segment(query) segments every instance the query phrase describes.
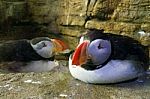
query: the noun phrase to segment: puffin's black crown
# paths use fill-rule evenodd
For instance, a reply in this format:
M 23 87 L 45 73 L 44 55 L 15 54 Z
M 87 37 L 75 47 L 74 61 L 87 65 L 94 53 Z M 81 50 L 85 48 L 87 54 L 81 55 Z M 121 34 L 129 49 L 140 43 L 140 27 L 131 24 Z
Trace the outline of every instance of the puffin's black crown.
M 35 38 L 31 40 L 30 39 L 30 43 L 34 45 L 40 42 L 41 41 L 45 40 L 46 41 L 51 41 L 50 38 L 46 37 L 38 37 L 36 38 Z

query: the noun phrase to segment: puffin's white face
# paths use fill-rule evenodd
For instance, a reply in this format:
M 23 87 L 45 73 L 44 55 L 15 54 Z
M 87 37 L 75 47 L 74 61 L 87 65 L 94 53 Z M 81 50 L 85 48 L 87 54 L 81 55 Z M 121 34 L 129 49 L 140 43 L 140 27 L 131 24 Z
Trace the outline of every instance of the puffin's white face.
M 97 39 L 91 42 L 87 40 L 85 40 L 81 43 L 79 44 L 74 53 L 72 59 L 72 65 L 75 65 L 79 66 L 87 62 L 87 59 L 91 59 L 92 61 L 95 65 L 99 65 L 105 62 L 109 57 L 111 53 L 111 45 L 110 41 L 107 40 Z
M 92 60 L 95 65 L 99 65 L 105 62 L 109 57 L 111 53 L 111 45 L 110 41 L 99 39 L 95 39 L 97 40 L 92 41 L 89 45 L 87 50 L 89 55 L 90 56 Z
M 48 58 L 53 56 L 53 52 L 54 46 L 52 42 L 50 41 L 42 40 L 44 41 L 41 41 L 32 46 L 37 53 L 41 56 L 45 58 Z
M 49 58 L 53 56 L 54 54 L 65 53 L 66 51 L 67 49 L 68 51 L 68 47 L 63 41 L 56 39 L 50 39 L 47 37 L 40 37 L 38 38 L 32 39 L 30 42 L 30 43 L 33 48 L 38 54 L 44 58 Z

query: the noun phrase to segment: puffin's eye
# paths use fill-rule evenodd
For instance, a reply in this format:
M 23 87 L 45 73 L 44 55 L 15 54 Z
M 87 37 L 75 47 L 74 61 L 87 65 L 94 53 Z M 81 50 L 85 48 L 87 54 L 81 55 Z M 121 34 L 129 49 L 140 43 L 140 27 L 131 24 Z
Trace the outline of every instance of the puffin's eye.
M 43 43 L 42 41 L 42 46 L 45 47 L 47 46 L 44 41 Z
M 98 46 L 98 49 L 104 48 L 101 46 L 101 42 Z

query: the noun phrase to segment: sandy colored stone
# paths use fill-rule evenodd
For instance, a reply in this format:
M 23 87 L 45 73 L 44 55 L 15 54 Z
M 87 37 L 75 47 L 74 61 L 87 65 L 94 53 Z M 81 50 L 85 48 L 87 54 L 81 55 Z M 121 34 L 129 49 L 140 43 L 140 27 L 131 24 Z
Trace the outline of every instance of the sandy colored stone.
M 59 66 L 53 70 L 48 72 L 38 73 L 8 73 L 6 74 L 0 73 L 0 98 L 3 99 L 65 99 L 71 99 L 69 98 L 76 99 L 100 99 L 98 98 L 107 99 L 120 99 L 118 98 L 127 99 L 149 99 L 150 95 L 150 76 L 148 75 L 144 78 L 140 78 L 140 79 L 136 81 L 118 84 L 112 85 L 97 85 L 87 84 L 78 80 L 74 79 L 70 74 L 68 68 L 68 62 L 66 61 L 60 61 L 60 66 Z
M 64 16 L 60 16 L 58 20 L 57 18 L 57 23 L 61 25 L 65 25 L 68 26 L 66 25 L 75 26 L 84 26 L 85 22 L 85 16 L 79 15 L 80 16 L 76 15 L 71 15 L 73 16 L 69 15 L 68 16 L 66 15 Z
M 77 1 L 71 0 L 55 0 L 47 1 L 49 0 L 44 1 L 38 0 L 39 1 L 35 0 L 29 0 L 29 11 L 32 15 L 32 19 L 36 22 L 41 23 L 47 23 L 53 21 L 55 21 L 57 18 L 57 23 L 63 25 L 76 25 L 83 26 L 85 22 L 86 16 L 86 10 L 87 4 L 87 0 L 86 1 L 76 0 Z
M 92 11 L 90 12 L 92 12 L 91 15 L 92 16 L 98 18 L 100 20 L 110 20 L 111 19 L 111 15 L 112 15 L 115 9 L 120 2 L 120 0 L 113 0 L 115 1 L 107 0 L 97 0 L 97 1 L 94 6 Z
M 59 28 L 61 33 L 65 35 L 77 37 L 81 36 L 81 34 L 85 32 L 85 29 L 81 27 L 74 26 L 74 27 L 60 26 Z
M 140 22 L 138 23 L 145 22 L 149 22 L 149 15 L 150 11 L 149 8 L 149 4 L 150 4 L 148 0 L 133 0 L 127 1 L 129 0 L 123 0 L 117 7 L 114 12 L 113 17 L 112 15 L 112 19 L 116 19 L 114 20 L 119 21 L 134 22 Z
M 85 0 L 83 1 L 79 0 L 73 1 L 75 0 L 68 0 L 70 1 L 65 1 L 66 4 L 65 7 L 66 5 L 65 12 L 61 12 L 65 14 L 63 16 L 59 16 L 61 17 L 57 19 L 61 21 L 58 21 L 58 24 L 65 25 L 71 25 L 75 26 L 73 25 L 77 26 L 75 25 L 82 26 L 83 26 L 85 22 L 86 16 L 87 3 L 88 3 L 87 1 L 89 0 Z
M 107 31 L 112 31 L 125 32 L 125 31 L 128 32 L 132 32 L 138 29 L 139 27 L 140 29 L 140 24 L 136 24 L 128 23 L 120 22 L 106 21 L 91 20 L 89 21 L 87 21 L 86 25 L 85 23 L 85 28 L 92 28 L 103 29 Z
M 141 25 L 141 29 L 146 31 L 150 33 L 150 24 L 146 23 L 148 24 L 144 23 L 142 24 Z
M 93 28 L 100 29 L 104 29 L 106 33 L 107 32 L 116 34 L 125 35 L 131 37 L 140 41 L 143 45 L 148 46 L 149 46 L 150 38 L 149 28 L 149 24 L 144 24 L 140 25 L 142 24 L 130 23 L 122 22 L 118 22 L 106 21 L 108 22 L 95 20 L 89 20 L 91 21 L 87 21 L 86 25 L 85 23 L 85 28 Z M 145 30 L 145 34 L 143 35 L 139 34 L 138 32 L 142 30 Z
M 107 32 L 116 34 L 129 36 L 140 41 L 141 43 L 145 45 L 149 45 L 149 38 L 148 33 L 150 33 L 150 28 L 149 30 L 150 24 L 150 4 L 149 0 L 113 0 L 115 1 L 109 0 L 26 0 L 28 1 L 22 0 L 1 0 L 0 3 L 0 28 L 2 34 L 0 35 L 2 39 L 3 38 L 2 36 L 6 36 L 6 38 L 17 38 L 17 39 L 26 37 L 31 38 L 35 36 L 46 36 L 51 35 L 50 33 L 58 34 L 62 34 L 72 46 L 71 48 L 75 48 L 76 45 L 79 38 L 78 37 L 88 29 L 94 28 L 99 29 L 104 29 L 106 33 Z M 137 33 L 141 30 L 145 30 L 146 36 L 142 36 Z M 31 29 L 27 28 L 30 23 L 30 25 Z M 19 32 L 16 34 L 15 36 L 15 32 Z M 25 35 L 27 36 L 21 36 L 23 35 L 21 34 Z M 21 26 L 21 29 L 17 29 L 20 28 Z M 42 35 L 39 34 L 42 33 Z

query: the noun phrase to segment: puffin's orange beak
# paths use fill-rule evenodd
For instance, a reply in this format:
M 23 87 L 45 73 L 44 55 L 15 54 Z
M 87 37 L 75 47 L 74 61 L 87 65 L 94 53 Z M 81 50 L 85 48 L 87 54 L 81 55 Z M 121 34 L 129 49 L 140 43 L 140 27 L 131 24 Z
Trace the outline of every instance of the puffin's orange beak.
M 52 43 L 53 41 L 54 47 L 54 52 L 56 53 L 60 53 L 68 49 L 69 47 L 62 41 L 58 39 L 51 39 Z
M 76 65 L 79 66 L 85 63 L 86 63 L 87 59 L 88 59 L 87 48 L 87 47 L 89 43 L 89 41 L 85 41 L 79 45 L 76 49 L 72 57 L 72 65 Z

